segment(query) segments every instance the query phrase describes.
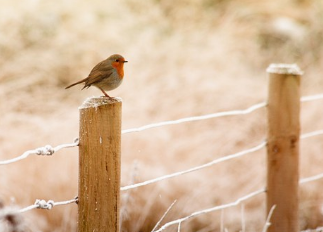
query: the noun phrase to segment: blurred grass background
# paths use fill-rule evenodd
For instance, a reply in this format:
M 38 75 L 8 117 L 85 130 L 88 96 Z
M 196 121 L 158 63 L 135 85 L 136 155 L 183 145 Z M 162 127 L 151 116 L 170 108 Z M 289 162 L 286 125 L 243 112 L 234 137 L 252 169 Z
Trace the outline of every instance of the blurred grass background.
M 235 109 L 241 109 L 266 100 L 267 88 L 267 76 L 265 70 L 270 63 L 296 63 L 306 72 L 302 81 L 302 95 L 311 95 L 322 92 L 323 44 L 323 2 L 319 0 L 225 0 L 149 0 L 145 1 L 127 0 L 110 1 L 94 0 L 43 1 L 35 0 L 0 0 L 0 83 L 1 109 L 0 132 L 0 160 L 13 157 L 27 150 L 48 144 L 54 145 L 72 142 L 78 135 L 78 108 L 87 97 L 101 95 L 100 91 L 94 88 L 80 91 L 81 85 L 65 91 L 65 86 L 88 75 L 93 66 L 113 53 L 120 53 L 130 62 L 125 65 L 125 80 L 120 88 L 111 92 L 111 96 L 120 96 L 123 100 L 123 129 L 135 127 L 154 122 Z M 133 178 L 137 182 L 188 168 L 256 145 L 264 139 L 266 130 L 265 109 L 246 116 L 229 117 L 160 128 L 122 136 L 122 185 L 130 184 Z M 172 220 L 199 210 L 229 202 L 265 185 L 265 152 L 261 151 L 202 171 L 128 192 L 128 200 L 122 203 L 122 231 L 139 232 L 151 231 L 173 200 L 179 200 L 164 221 Z M 52 157 L 31 157 L 23 161 L 0 167 L 0 198 L 5 205 L 16 205 L 23 207 L 31 204 L 37 199 L 52 199 L 56 201 L 71 199 L 77 194 L 77 148 L 60 151 Z M 35 210 L 22 214 L 28 231 L 76 231 L 77 206 L 72 205 L 53 208 L 50 212 Z M 230 231 L 240 231 L 244 220 L 246 231 L 260 231 L 265 222 L 265 196 L 261 195 L 239 206 L 224 211 L 224 226 Z M 300 186 L 301 203 L 300 207 L 301 229 L 314 228 L 323 225 L 322 208 L 323 198 L 321 192 L 322 180 Z M 322 172 L 321 164 L 322 138 L 318 137 L 301 142 L 301 178 Z M 302 103 L 302 133 L 323 128 L 321 101 Z M 182 224 L 183 231 L 220 231 L 221 211 L 194 218 Z M 176 231 L 175 227 L 167 231 Z

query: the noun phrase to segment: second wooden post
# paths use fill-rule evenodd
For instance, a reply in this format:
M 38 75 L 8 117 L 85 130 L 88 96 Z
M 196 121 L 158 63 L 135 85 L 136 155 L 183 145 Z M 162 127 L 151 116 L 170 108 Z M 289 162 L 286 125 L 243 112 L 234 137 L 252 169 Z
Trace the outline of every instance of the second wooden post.
M 120 162 L 121 156 L 121 111 L 122 101 L 114 98 L 110 99 L 104 97 L 87 99 L 80 108 L 80 134 L 79 157 L 79 187 L 78 196 L 79 200 L 78 207 L 78 231 L 81 232 L 95 231 L 99 232 L 104 231 L 119 232 L 120 188 L 120 172 L 121 166 Z
M 271 224 L 268 230 L 270 232 L 283 232 L 281 231 L 295 232 L 299 232 L 298 205 L 299 166 L 299 148 L 300 126 L 300 78 L 301 72 L 296 65 L 272 65 L 266 70 L 269 74 L 268 114 L 268 133 L 267 137 L 268 141 L 267 150 L 267 215 L 274 204 L 276 207 L 271 218 Z

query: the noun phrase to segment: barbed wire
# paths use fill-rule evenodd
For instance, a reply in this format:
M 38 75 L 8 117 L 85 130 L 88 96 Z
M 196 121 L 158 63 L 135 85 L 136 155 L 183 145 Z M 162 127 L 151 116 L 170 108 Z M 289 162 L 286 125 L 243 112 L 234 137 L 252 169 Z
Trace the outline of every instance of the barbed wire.
M 52 200 L 41 200 L 37 199 L 34 204 L 18 210 L 15 212 L 22 213 L 35 209 L 45 209 L 49 210 L 53 208 L 54 206 L 65 205 L 74 203 L 78 203 L 78 197 L 72 198 L 74 199 L 64 201 L 56 202 Z M 238 205 L 240 203 L 257 195 L 261 193 L 266 192 L 265 188 L 258 190 L 242 197 L 233 202 L 210 208 L 192 213 L 191 215 L 184 217 L 185 218 L 190 219 L 189 218 L 197 216 L 201 214 L 212 212 L 218 210 L 227 208 Z M 303 178 L 298 182 L 301 184 L 307 183 L 313 181 L 323 178 L 323 173 L 307 178 Z M 171 222 L 177 222 L 175 223 L 169 224 L 167 227 L 174 224 L 181 223 L 183 218 L 176 220 Z M 161 231 L 160 229 L 155 232 Z M 174 201 L 172 205 L 175 203 Z
M 266 146 L 267 143 L 264 141 L 258 145 L 249 149 L 223 157 L 214 160 L 205 164 L 198 166 L 182 171 L 177 172 L 159 177 L 132 185 L 121 187 L 121 191 L 125 191 L 131 189 L 144 186 L 161 181 L 175 177 L 203 169 L 222 162 L 242 156 L 259 150 Z M 309 138 L 314 136 L 323 135 L 323 130 L 317 130 L 319 131 L 315 131 L 308 133 L 302 134 L 299 139 L 304 139 Z
M 237 110 L 220 112 L 216 113 L 197 116 L 188 117 L 175 120 L 163 121 L 164 122 L 154 123 L 150 124 L 136 128 L 122 130 L 122 134 L 130 133 L 134 132 L 138 132 L 153 128 L 169 125 L 180 124 L 180 123 L 196 121 L 209 119 L 212 118 L 216 118 L 226 116 L 241 115 L 248 114 L 258 109 L 262 108 L 266 106 L 266 102 L 262 102 L 251 106 L 246 109 L 242 110 Z
M 79 145 L 79 140 L 80 139 L 76 138 L 73 143 L 59 145 L 53 148 L 51 145 L 46 145 L 46 146 L 24 152 L 23 154 L 15 158 L 3 161 L 0 161 L 0 165 L 4 165 L 16 162 L 24 159 L 31 155 L 37 155 L 48 156 L 52 155 L 56 152 L 64 148 L 74 147 Z
M 154 232 L 160 232 L 173 225 L 175 225 L 194 217 L 199 216 L 199 215 L 208 213 L 224 209 L 234 206 L 239 205 L 240 203 L 260 194 L 265 192 L 267 191 L 263 188 L 248 194 L 240 198 L 239 198 L 233 202 L 226 204 L 221 205 L 199 211 L 197 211 L 185 217 L 169 222 L 165 224 L 157 230 Z
M 210 114 L 199 116 L 195 116 L 183 118 L 179 119 L 155 123 L 150 124 L 136 128 L 122 130 L 122 134 L 132 133 L 133 132 L 138 132 L 153 128 L 169 125 L 180 124 L 180 123 L 196 121 L 226 116 L 241 115 L 248 114 L 258 109 L 265 107 L 267 105 L 266 101 L 261 103 L 255 104 L 243 110 L 237 110 L 227 111 Z M 30 150 L 25 152 L 21 155 L 15 158 L 3 161 L 0 161 L 0 165 L 8 164 L 22 160 L 33 154 L 40 155 L 53 155 L 53 153 L 63 148 L 79 146 L 79 141 L 77 137 L 73 143 L 69 144 L 63 144 L 58 146 L 54 148 L 50 145 L 47 145 L 43 147 L 38 148 L 34 150 Z M 319 94 L 315 95 L 306 96 L 301 98 L 301 102 L 304 102 L 316 100 L 323 99 L 323 94 Z M 318 133 L 323 133 L 322 131 Z M 312 136 L 311 134 L 307 136 Z
M 265 107 L 268 103 L 264 103 L 255 104 L 244 110 L 236 110 L 198 116 L 189 117 L 171 121 L 167 121 L 150 124 L 137 128 L 123 130 L 122 134 L 141 131 L 158 127 L 182 123 L 226 116 L 248 114 L 258 109 Z M 128 186 L 121 187 L 121 191 L 123 191 L 151 184 L 159 181 L 171 178 L 192 172 L 203 169 L 210 166 L 254 152 L 259 150 L 266 146 L 267 142 L 263 142 L 252 148 L 217 159 L 202 165 L 178 172 Z M 236 201 L 226 204 L 199 211 L 193 213 L 183 218 L 167 223 L 155 232 L 161 231 L 174 224 L 181 224 L 182 222 L 199 215 L 234 206 L 257 195 L 266 191 L 265 189 L 260 189 L 236 200 Z M 79 141 L 77 137 L 73 143 L 59 145 L 54 148 L 49 145 L 25 152 L 19 156 L 10 160 L 0 161 L 0 165 L 8 164 L 22 160 L 33 154 L 40 155 L 50 155 L 64 148 L 79 146 Z M 51 210 L 54 206 L 65 205 L 78 202 L 77 196 L 76 198 L 67 201 L 55 202 L 51 200 L 46 201 L 37 199 L 33 205 L 18 210 L 19 213 L 23 213 L 33 209 L 44 209 Z M 323 178 L 323 173 L 310 177 L 304 178 L 299 181 L 300 184 L 306 183 Z M 305 102 L 314 100 L 323 99 L 323 94 L 308 96 L 301 98 L 301 102 Z M 309 138 L 315 136 L 323 134 L 323 130 L 318 130 L 310 133 L 302 134 L 301 139 Z
M 128 133 L 144 131 L 145 130 L 168 125 L 173 125 L 182 123 L 186 122 L 190 122 L 215 118 L 226 116 L 243 115 L 248 114 L 258 109 L 265 107 L 267 105 L 266 101 L 261 103 L 255 104 L 243 110 L 237 110 L 227 111 L 197 116 L 188 117 L 175 120 L 172 120 L 155 123 L 150 124 L 136 128 L 126 129 L 122 130 L 122 134 L 126 134 Z M 316 95 L 312 95 L 301 97 L 300 101 L 305 102 L 323 99 L 323 94 L 318 94 Z
M 127 186 L 121 187 L 121 191 L 123 191 L 143 186 L 157 182 L 175 177 L 206 168 L 219 163 L 245 155 L 259 150 L 265 147 L 267 143 L 263 142 L 258 145 L 249 149 L 223 157 L 216 159 L 212 161 L 199 166 L 194 167 L 183 171 L 181 171 L 167 175 L 166 175 L 153 179 L 139 183 Z
M 301 102 L 306 102 L 315 100 L 319 100 L 323 99 L 323 93 L 321 94 L 312 95 L 301 97 Z
M 73 203 L 77 203 L 78 201 L 78 197 L 72 198 L 74 199 L 64 201 L 56 202 L 52 200 L 44 201 L 46 200 L 41 200 L 37 199 L 34 204 L 27 207 L 23 208 L 17 211 L 20 213 L 23 213 L 29 211 L 33 209 L 45 209 L 49 210 L 53 208 L 54 206 L 65 205 Z
M 308 132 L 310 133 L 305 133 L 300 136 L 301 139 L 304 139 L 309 138 L 314 136 L 323 135 L 323 130 L 316 130 L 318 131 Z
M 265 193 L 267 189 L 263 188 L 248 194 L 240 198 L 239 198 L 233 202 L 226 204 L 221 205 L 199 211 L 197 211 L 187 216 L 169 222 L 165 224 L 159 229 L 154 232 L 160 232 L 164 230 L 170 226 L 173 225 L 179 224 L 193 217 L 199 216 L 199 215 L 208 213 L 220 210 L 238 205 L 242 202 L 246 200 L 250 199 L 260 194 L 261 193 Z M 314 176 L 306 178 L 302 178 L 299 182 L 301 184 L 307 183 L 313 181 L 323 178 L 323 173 L 322 172 L 321 174 Z M 270 223 L 268 222 L 267 222 L 265 223 Z
M 307 183 L 309 182 L 318 180 L 323 178 L 323 173 L 313 176 L 305 178 L 303 178 L 298 182 L 301 184 Z
M 205 164 L 186 170 L 167 175 L 150 180 L 135 184 L 127 186 L 121 187 L 121 191 L 123 191 L 143 186 L 157 182 L 174 177 L 181 175 L 199 170 L 213 165 L 219 163 L 245 155 L 256 151 L 261 149 L 266 146 L 267 142 L 263 142 L 258 145 L 252 148 L 217 159 Z M 37 199 L 33 205 L 26 207 L 17 211 L 21 213 L 37 208 L 42 209 L 52 209 L 54 206 L 63 205 L 74 203 L 78 201 L 77 196 L 75 199 L 59 202 L 55 202 L 52 200 L 47 201 L 43 200 L 39 200 Z M 306 183 L 317 180 L 323 178 L 323 173 L 310 177 L 304 178 L 299 181 L 300 184 Z M 316 131 L 304 134 L 301 137 L 302 139 L 312 137 L 318 135 L 323 135 L 323 130 Z M 78 139 L 72 144 L 66 144 L 60 145 L 54 148 L 55 152 L 56 151 L 63 148 L 70 147 L 78 145 Z
M 245 110 L 239 111 L 232 111 L 206 115 L 202 116 L 192 117 L 171 121 L 167 121 L 148 125 L 137 128 L 125 130 L 122 131 L 123 134 L 127 133 L 143 131 L 144 130 L 158 127 L 168 125 L 178 124 L 184 122 L 194 121 L 201 120 L 218 117 L 233 115 L 237 115 L 246 114 L 263 107 L 266 106 L 266 103 L 259 103 Z M 183 218 L 178 219 L 167 223 L 163 225 L 160 229 L 156 230 L 156 232 L 160 232 L 172 225 L 178 224 L 178 231 L 180 231 L 180 227 L 182 222 L 199 215 L 219 210 L 238 205 L 242 202 L 255 196 L 266 191 L 264 188 L 259 190 L 251 193 L 243 197 L 242 197 L 231 203 L 218 206 L 200 211 L 195 212 Z M 143 186 L 163 180 L 205 168 L 217 163 L 227 160 L 220 158 L 204 165 L 189 169 L 185 171 L 175 173 L 140 183 L 128 186 L 122 187 L 121 186 L 121 190 L 126 190 L 138 187 Z M 301 102 L 305 102 L 314 100 L 323 99 L 323 93 L 318 95 L 306 96 L 301 98 Z M 300 139 L 304 139 L 323 134 L 323 130 L 320 130 L 300 135 Z M 323 173 L 309 178 L 304 178 L 299 181 L 300 184 L 306 183 L 317 180 L 323 177 Z M 174 204 L 174 202 L 168 209 L 162 218 L 155 227 L 159 225 L 160 222 Z M 266 145 L 266 142 L 259 145 L 259 149 L 258 150 Z M 232 158 L 240 157 L 241 155 L 236 156 L 233 153 Z M 241 154 L 248 154 L 252 152 L 243 153 Z M 270 224 L 268 220 L 266 226 Z M 266 231 L 267 227 L 264 227 L 264 231 Z M 155 228 L 154 229 L 151 231 L 155 231 Z M 274 209 L 273 207 L 271 211 Z
M 191 170 L 192 171 L 197 168 L 200 169 L 204 166 L 209 165 L 208 166 L 241 156 L 245 154 L 248 154 L 264 147 L 268 143 L 264 142 L 257 146 L 247 150 L 240 152 L 236 153 L 232 155 L 215 160 L 204 165 L 199 166 L 182 172 L 175 173 L 158 178 L 133 185 L 122 187 L 121 186 L 121 190 L 126 190 L 142 186 L 162 180 L 166 179 L 187 173 Z M 227 208 L 238 205 L 243 201 L 247 200 L 261 193 L 266 192 L 265 188 L 256 191 L 242 197 L 233 202 L 195 212 L 187 216 L 167 223 L 163 225 L 160 229 L 156 230 L 156 232 L 159 232 L 167 228 L 172 225 L 177 224 L 180 226 L 182 222 L 194 217 L 204 214 Z M 78 203 L 78 196 L 70 200 L 58 202 L 51 200 L 46 201 L 37 199 L 34 204 L 16 211 L 19 213 L 23 213 L 35 209 L 44 209 L 51 210 L 54 206 L 65 205 L 73 203 Z M 323 178 L 323 173 L 311 177 L 303 178 L 298 182 L 301 184 L 307 183 L 313 181 Z M 314 134 L 317 135 L 318 133 L 311 132 L 303 135 L 303 138 L 308 138 L 307 134 L 308 135 L 314 136 Z M 66 146 L 61 145 L 62 148 Z

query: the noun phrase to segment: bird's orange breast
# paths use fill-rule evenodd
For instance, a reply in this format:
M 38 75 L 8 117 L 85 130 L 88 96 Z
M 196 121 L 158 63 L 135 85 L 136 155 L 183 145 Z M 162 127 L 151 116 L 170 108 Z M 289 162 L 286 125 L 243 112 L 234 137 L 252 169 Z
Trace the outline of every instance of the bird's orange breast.
M 121 79 L 124 77 L 124 70 L 123 65 L 125 64 L 118 62 L 113 62 L 112 65 L 117 71 L 118 74 Z

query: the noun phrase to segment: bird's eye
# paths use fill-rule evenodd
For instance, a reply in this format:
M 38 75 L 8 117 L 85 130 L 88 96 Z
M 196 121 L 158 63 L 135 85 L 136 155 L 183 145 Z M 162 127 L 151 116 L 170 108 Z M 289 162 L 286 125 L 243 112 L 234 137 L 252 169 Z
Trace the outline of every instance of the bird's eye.
M 121 60 L 117 59 L 114 61 L 118 62 Z

